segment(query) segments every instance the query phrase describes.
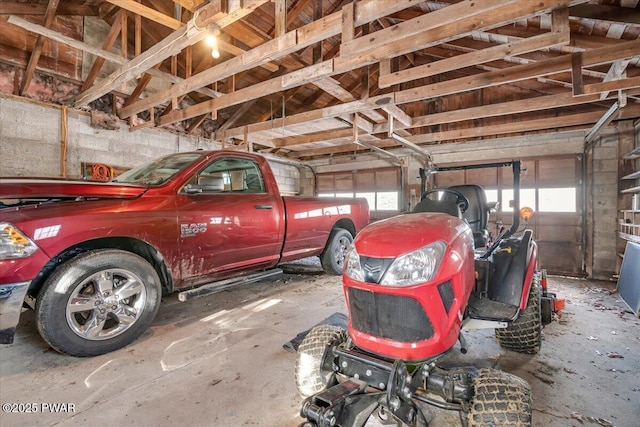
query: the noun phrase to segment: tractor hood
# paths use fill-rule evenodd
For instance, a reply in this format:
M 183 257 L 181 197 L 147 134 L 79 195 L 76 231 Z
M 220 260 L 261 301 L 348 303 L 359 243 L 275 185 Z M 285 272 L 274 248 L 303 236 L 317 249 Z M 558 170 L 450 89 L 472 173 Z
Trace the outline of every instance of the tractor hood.
M 364 228 L 357 236 L 354 243 L 357 253 L 362 256 L 381 258 L 395 258 L 411 252 L 437 241 L 442 241 L 448 245 L 458 236 L 463 233 L 468 233 L 471 237 L 471 231 L 468 225 L 462 220 L 449 214 L 428 212 L 430 213 L 415 213 L 400 215 L 374 223 Z
M 136 185 L 117 183 L 111 183 L 93 182 L 56 179 L 30 178 L 2 178 L 0 181 L 0 199 L 30 199 L 85 198 L 119 198 L 130 199 L 138 197 L 144 193 L 148 187 L 143 185 Z

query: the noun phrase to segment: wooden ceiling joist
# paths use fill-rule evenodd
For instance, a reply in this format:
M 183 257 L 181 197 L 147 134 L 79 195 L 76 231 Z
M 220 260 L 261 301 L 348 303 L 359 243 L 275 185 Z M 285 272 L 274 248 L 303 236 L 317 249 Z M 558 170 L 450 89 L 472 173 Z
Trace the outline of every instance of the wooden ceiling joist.
M 561 115 L 556 117 L 523 121 L 511 123 L 430 133 L 411 137 L 411 141 L 417 144 L 432 144 L 455 140 L 459 140 L 509 134 L 515 134 L 559 128 L 580 126 L 585 130 L 598 120 L 603 114 L 602 110 L 596 112 Z M 291 157 L 302 159 L 324 156 L 336 155 L 366 150 L 353 144 L 347 144 L 333 147 L 296 151 L 291 153 Z M 640 113 L 640 105 L 628 105 L 620 114 L 620 119 L 639 117 Z M 380 148 L 390 148 L 399 146 L 397 142 L 387 139 L 375 144 Z
M 557 29 L 549 33 L 524 39 L 514 42 L 496 46 L 444 59 L 431 63 L 380 76 L 379 87 L 389 87 L 400 83 L 441 74 L 450 71 L 471 66 L 501 59 L 507 56 L 512 56 L 556 46 L 568 44 L 570 35 L 567 8 L 564 13 L 563 23 L 558 25 Z M 562 12 L 554 11 L 554 14 Z
M 119 15 L 122 12 L 118 12 L 108 33 L 102 45 L 102 50 L 106 51 L 110 51 L 120 33 L 122 26 L 122 22 Z M 105 57 L 97 56 L 87 76 L 81 89 L 81 91 L 87 90 L 95 81 L 98 76 L 100 71 L 106 60 Z
M 196 88 L 219 81 L 237 73 L 283 57 L 315 43 L 336 35 L 341 32 L 341 12 L 336 12 L 295 30 L 291 31 L 280 37 L 267 42 L 221 64 L 215 66 L 194 76 L 181 85 L 173 87 L 166 91 L 153 95 L 148 98 L 120 111 L 120 117 L 127 117 L 140 111 L 147 109 L 149 104 L 157 104 L 192 91 Z M 387 14 L 408 7 L 419 2 L 415 0 L 407 0 L 403 2 L 382 2 L 374 0 L 363 0 L 358 3 L 356 18 L 356 25 L 362 25 Z M 202 113 L 192 110 L 177 117 L 176 121 L 197 116 Z M 282 85 L 273 92 L 267 92 L 262 94 L 274 93 L 285 88 Z M 216 107 L 203 106 L 203 108 L 211 110 Z
M 340 57 L 312 65 L 304 69 L 287 74 L 281 78 L 264 81 L 242 90 L 242 94 L 236 92 L 189 107 L 164 117 L 159 122 L 161 126 L 198 116 L 207 111 L 216 110 L 232 106 L 253 98 L 275 93 L 295 86 L 299 86 L 325 77 L 350 71 L 363 65 L 372 64 L 381 58 L 378 51 L 374 52 L 366 58 L 358 57 L 345 59 Z M 122 109 L 119 113 L 121 117 L 126 117 L 144 109 L 150 104 L 156 103 L 170 99 L 169 95 L 179 94 L 186 89 L 174 87 L 164 92 L 153 95 L 144 100 Z M 551 3 L 554 7 L 563 7 L 571 2 L 563 0 L 548 0 L 535 5 L 544 9 L 538 9 L 527 2 L 523 7 L 529 15 L 533 16 L 549 9 Z M 523 16 L 512 11 L 506 17 L 507 21 L 500 21 L 503 17 L 488 16 L 484 18 L 483 24 L 489 26 L 511 22 L 516 15 L 519 19 Z M 454 26 L 447 30 L 440 28 L 436 31 L 429 29 L 424 31 L 429 34 L 431 44 L 441 41 L 440 37 L 448 38 L 448 32 L 454 32 Z M 295 38 L 291 38 L 275 55 L 280 55 L 312 44 L 305 42 L 295 44 Z M 192 85 L 197 86 L 209 81 L 202 75 L 213 72 L 217 67 L 230 67 L 231 60 L 195 76 Z M 262 57 L 268 53 L 263 51 L 263 47 L 275 48 L 270 44 L 281 39 L 275 39 L 247 52 L 253 52 Z M 467 22 L 465 17 L 458 18 L 458 22 L 464 22 L 471 28 L 477 28 L 478 22 L 473 21 L 476 17 L 474 10 Z M 318 36 L 308 36 L 314 31 L 329 33 L 324 27 L 319 30 L 309 30 L 309 26 L 314 26 L 320 21 L 315 21 L 304 28 L 309 40 L 315 40 Z M 429 14 L 429 22 L 438 23 L 446 8 Z M 421 25 L 426 25 L 427 20 L 422 20 Z M 295 33 L 290 31 L 284 38 Z M 464 5 L 473 10 L 473 6 Z M 338 28 L 339 22 L 333 25 Z
M 125 58 L 109 51 L 104 50 L 72 38 L 39 25 L 31 23 L 21 18 L 12 15 L 8 18 L 7 22 L 35 33 L 40 34 L 48 38 L 67 45 L 79 50 L 90 53 L 114 63 L 119 64 L 127 64 L 128 62 Z M 154 64 L 151 68 L 145 70 L 151 75 L 173 83 L 181 83 L 184 79 L 156 69 Z M 218 93 L 205 87 L 202 87 L 195 90 L 195 91 L 211 97 L 219 96 Z
M 99 83 L 79 95 L 76 101 L 76 107 L 83 106 L 107 93 L 157 64 L 167 58 L 179 53 L 187 46 L 197 43 L 206 36 L 205 28 L 211 22 L 222 28 L 247 15 L 267 0 L 245 1 L 246 6 L 227 13 L 221 12 L 220 2 L 211 3 L 199 10 L 198 14 L 185 25 L 137 57 L 133 59 Z M 198 89 L 206 85 L 201 85 L 196 88 L 167 98 L 168 100 Z
M 472 90 L 490 87 L 538 77 L 572 71 L 571 56 L 562 56 L 531 64 L 527 64 L 447 81 L 435 84 L 427 85 L 412 89 L 396 92 L 395 97 L 395 103 L 400 104 L 442 96 L 466 92 Z M 583 66 L 592 66 L 609 63 L 619 59 L 632 58 L 640 52 L 640 40 L 621 43 L 614 47 L 605 47 L 586 51 L 582 54 Z
M 44 41 L 44 37 L 42 35 L 38 35 L 34 44 L 29 62 L 26 69 L 20 89 L 19 93 L 22 97 L 27 92 L 37 65 L 42 49 Z M 49 0 L 44 17 L 44 28 L 50 28 L 55 18 L 56 9 L 60 0 Z

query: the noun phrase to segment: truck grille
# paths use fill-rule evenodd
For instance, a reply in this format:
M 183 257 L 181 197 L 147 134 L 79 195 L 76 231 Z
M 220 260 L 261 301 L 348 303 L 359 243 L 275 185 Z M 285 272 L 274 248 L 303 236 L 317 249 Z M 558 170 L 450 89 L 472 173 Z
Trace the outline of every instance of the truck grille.
M 357 330 L 367 334 L 396 341 L 409 343 L 426 340 L 433 336 L 433 326 L 418 301 L 408 297 L 390 295 L 365 291 L 349 287 L 348 291 L 351 321 L 353 327 Z

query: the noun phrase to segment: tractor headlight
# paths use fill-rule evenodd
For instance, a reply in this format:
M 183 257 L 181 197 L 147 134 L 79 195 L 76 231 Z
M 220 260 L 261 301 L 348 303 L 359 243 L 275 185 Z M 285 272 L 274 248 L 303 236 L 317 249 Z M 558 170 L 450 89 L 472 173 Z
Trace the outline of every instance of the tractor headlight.
M 446 248 L 445 242 L 438 241 L 415 251 L 404 255 L 398 258 L 393 262 L 380 281 L 380 285 L 393 286 L 409 286 L 430 281 L 436 274 Z
M 35 252 L 39 247 L 27 237 L 19 230 L 11 224 L 7 223 L 0 223 L 0 260 L 22 258 L 26 258 Z
M 355 245 L 352 245 L 347 254 L 346 258 L 346 262 L 344 271 L 347 277 L 359 281 L 364 282 L 364 274 L 361 265 L 359 256 L 355 249 Z

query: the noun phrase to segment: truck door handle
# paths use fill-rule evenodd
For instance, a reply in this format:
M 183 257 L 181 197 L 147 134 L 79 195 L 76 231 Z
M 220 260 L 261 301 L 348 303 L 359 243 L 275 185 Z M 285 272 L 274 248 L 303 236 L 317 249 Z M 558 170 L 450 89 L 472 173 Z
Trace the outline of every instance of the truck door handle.
M 263 205 L 259 204 L 254 206 L 256 207 L 254 208 L 264 210 L 268 210 L 272 209 L 272 205 Z

